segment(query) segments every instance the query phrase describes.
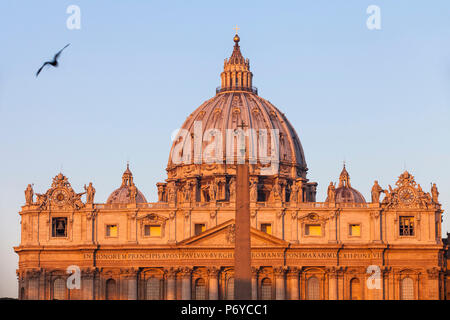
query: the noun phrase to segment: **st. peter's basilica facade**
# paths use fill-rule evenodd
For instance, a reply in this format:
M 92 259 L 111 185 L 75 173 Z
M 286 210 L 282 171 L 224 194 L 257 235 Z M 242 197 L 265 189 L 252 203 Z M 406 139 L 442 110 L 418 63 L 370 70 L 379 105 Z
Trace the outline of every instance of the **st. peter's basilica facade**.
M 236 34 L 233 53 L 224 63 L 220 86 L 214 97 L 206 101 L 187 118 L 173 144 L 168 163 L 166 181 L 157 184 L 158 202 L 149 203 L 138 189 L 128 166 L 123 174 L 120 187 L 112 192 L 105 203 L 95 203 L 95 189 L 90 183 L 81 194 L 72 189 L 67 177 L 60 173 L 54 177 L 50 188 L 43 194 L 35 194 L 30 184 L 25 192 L 25 204 L 21 210 L 21 244 L 13 249 L 19 256 L 18 275 L 19 299 L 233 299 L 234 285 L 233 264 L 236 173 L 237 131 L 246 127 L 260 139 L 252 142 L 247 134 L 245 160 L 249 163 L 252 273 L 252 299 L 336 300 L 357 299 L 446 299 L 447 287 L 446 241 L 442 241 L 441 224 L 443 211 L 438 201 L 438 192 L 435 184 L 427 193 L 406 170 L 393 180 L 396 185 L 383 188 L 375 181 L 368 201 L 351 184 L 350 176 L 345 165 L 336 184 L 330 182 L 325 202 L 316 202 L 317 183 L 308 180 L 305 156 L 298 136 L 284 114 L 268 101 L 260 97 L 252 83 L 249 61 L 242 56 Z M 80 275 L 80 286 L 73 288 L 67 286 L 67 268 Z M 272 133 L 264 138 L 258 135 L 265 132 Z M 203 136 L 200 145 L 193 140 Z

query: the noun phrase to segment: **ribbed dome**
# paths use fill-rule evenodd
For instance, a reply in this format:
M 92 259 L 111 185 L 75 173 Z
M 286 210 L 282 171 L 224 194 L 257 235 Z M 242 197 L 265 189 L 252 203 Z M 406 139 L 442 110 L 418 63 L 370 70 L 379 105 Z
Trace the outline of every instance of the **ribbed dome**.
M 136 193 L 135 202 L 138 203 L 147 203 L 147 201 L 143 194 L 138 190 L 133 181 L 133 176 L 127 164 L 127 169 L 123 174 L 122 181 L 122 185 L 117 189 L 112 192 L 108 198 L 106 203 L 111 204 L 121 204 L 132 203 L 134 202 L 131 196 L 134 188 Z
M 221 75 L 222 85 L 216 91 L 217 95 L 206 101 L 185 120 L 177 137 L 173 143 L 168 163 L 169 178 L 177 178 L 176 168 L 194 163 L 197 164 L 214 163 L 229 164 L 231 158 L 227 154 L 235 157 L 233 164 L 237 163 L 236 159 L 238 139 L 232 135 L 235 130 L 243 129 L 247 134 L 253 130 L 255 139 L 246 138 L 246 160 L 257 161 L 257 167 L 261 167 L 261 154 L 271 156 L 272 133 L 276 134 L 272 129 L 278 129 L 280 172 L 291 178 L 305 177 L 307 168 L 304 153 L 299 139 L 296 132 L 283 113 L 268 101 L 258 96 L 256 88 L 252 87 L 252 74 L 249 69 L 249 60 L 242 57 L 238 44 L 239 38 L 234 38 L 236 43 L 231 58 L 225 60 L 224 71 Z M 198 167 L 196 174 L 204 175 L 203 169 L 211 170 L 203 165 Z M 195 145 L 196 137 L 201 142 L 201 152 Z M 260 139 L 260 134 L 264 134 L 264 132 L 268 133 L 266 141 Z M 261 147 L 265 144 L 266 153 Z M 221 147 L 216 149 L 217 144 Z
M 357 190 L 351 187 L 349 175 L 344 164 L 344 167 L 340 175 L 338 188 L 336 188 L 335 199 L 335 203 L 366 203 L 365 199 L 361 193 Z M 326 201 L 328 202 L 328 196 Z

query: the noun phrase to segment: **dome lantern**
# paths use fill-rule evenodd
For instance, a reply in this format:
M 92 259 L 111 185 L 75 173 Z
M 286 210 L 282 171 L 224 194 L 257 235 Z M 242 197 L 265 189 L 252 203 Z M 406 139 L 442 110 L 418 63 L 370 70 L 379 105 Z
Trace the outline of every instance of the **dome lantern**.
M 252 86 L 252 79 L 253 75 L 250 70 L 250 66 L 249 59 L 245 59 L 242 55 L 239 44 L 240 38 L 237 32 L 233 39 L 235 43 L 232 54 L 229 59 L 225 59 L 224 64 L 224 69 L 221 75 L 221 86 L 216 89 L 216 93 L 219 93 L 231 91 L 249 91 L 257 94 L 257 89 Z

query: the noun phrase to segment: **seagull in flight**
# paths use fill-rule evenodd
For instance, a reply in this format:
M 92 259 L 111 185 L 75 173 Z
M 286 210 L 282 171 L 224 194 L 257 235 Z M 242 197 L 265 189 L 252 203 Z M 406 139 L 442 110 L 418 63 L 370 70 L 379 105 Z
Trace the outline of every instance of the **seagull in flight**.
M 54 67 L 56 67 L 58 66 L 58 62 L 57 60 L 59 56 L 65 48 L 69 46 L 70 44 L 70 43 L 68 44 L 54 55 L 54 57 L 52 61 L 46 61 L 39 69 L 36 74 L 36 78 L 42 70 L 46 65 L 50 65 Z

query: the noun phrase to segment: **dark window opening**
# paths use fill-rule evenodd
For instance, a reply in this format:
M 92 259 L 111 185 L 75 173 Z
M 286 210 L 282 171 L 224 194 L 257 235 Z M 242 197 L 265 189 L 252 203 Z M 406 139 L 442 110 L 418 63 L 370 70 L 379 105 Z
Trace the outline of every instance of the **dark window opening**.
M 67 218 L 52 218 L 52 237 L 67 237 Z
M 400 217 L 400 228 L 399 233 L 400 231 L 400 236 L 414 236 L 414 217 Z

